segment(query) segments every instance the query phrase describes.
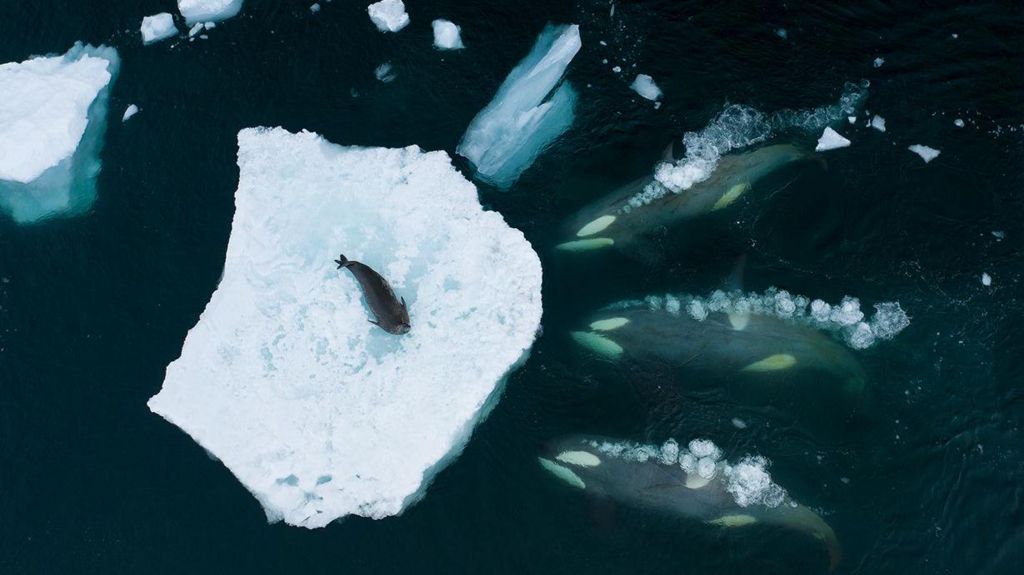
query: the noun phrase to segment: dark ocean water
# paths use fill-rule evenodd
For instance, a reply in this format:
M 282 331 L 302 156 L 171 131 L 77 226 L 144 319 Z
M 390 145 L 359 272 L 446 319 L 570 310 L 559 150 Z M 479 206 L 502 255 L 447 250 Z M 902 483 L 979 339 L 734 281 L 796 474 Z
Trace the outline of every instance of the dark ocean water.
M 249 0 L 242 13 L 193 43 L 178 39 L 143 48 L 136 32 L 141 16 L 174 8 L 173 0 L 0 1 L 0 63 L 65 50 L 78 40 L 114 45 L 124 61 L 113 91 L 97 200 L 89 214 L 24 227 L 0 218 L 0 573 L 826 573 L 824 554 L 810 541 L 765 529 L 728 532 L 589 499 L 544 475 L 534 459 L 544 441 L 566 433 L 596 433 L 647 442 L 710 436 L 732 457 L 754 452 L 770 458 L 775 480 L 832 524 L 844 548 L 843 573 L 1016 573 L 1024 571 L 1024 291 L 1024 7 L 1019 3 L 616 2 L 614 18 L 608 1 L 406 1 L 413 23 L 399 34 L 382 35 L 370 24 L 362 2 L 336 0 L 311 16 L 308 2 Z M 424 500 L 399 517 L 379 521 L 351 518 L 314 531 L 267 523 L 259 504 L 217 460 L 145 406 L 219 281 L 238 179 L 235 137 L 240 128 L 262 125 L 317 131 L 334 143 L 448 150 L 452 154 L 461 134 L 548 21 L 579 23 L 584 45 L 568 74 L 581 93 L 576 124 L 505 194 L 480 184 L 480 199 L 530 238 L 545 267 L 543 330 L 526 365 L 511 376 L 504 398 L 458 460 L 437 477 Z M 612 300 L 664 291 L 707 292 L 717 287 L 741 253 L 749 255 L 745 286 L 756 291 L 773 286 L 835 302 L 848 293 L 869 302 L 898 300 L 913 320 L 902 335 L 856 354 L 870 375 L 868 402 L 855 415 L 838 417 L 806 405 L 799 417 L 773 417 L 686 382 L 607 374 L 573 350 L 566 335 L 588 312 Z M 847 81 L 869 80 L 868 111 L 886 117 L 887 131 L 845 128 L 855 145 L 826 154 L 827 169 L 810 171 L 775 194 L 753 194 L 728 216 L 705 222 L 655 265 L 610 254 L 571 261 L 554 255 L 558 223 L 589 201 L 649 171 L 667 143 L 706 125 L 729 102 L 769 111 L 833 103 Z M 467 50 L 442 54 L 431 49 L 430 20 L 438 16 L 460 23 Z M 666 95 L 658 111 L 627 88 L 636 70 L 654 76 Z M 919 142 L 943 151 L 928 165 L 905 148 Z M 389 60 L 398 76 L 390 85 L 376 81 L 372 70 Z M 127 124 L 118 119 L 130 102 L 144 110 Z M 750 424 L 742 431 L 729 424 L 734 416 Z

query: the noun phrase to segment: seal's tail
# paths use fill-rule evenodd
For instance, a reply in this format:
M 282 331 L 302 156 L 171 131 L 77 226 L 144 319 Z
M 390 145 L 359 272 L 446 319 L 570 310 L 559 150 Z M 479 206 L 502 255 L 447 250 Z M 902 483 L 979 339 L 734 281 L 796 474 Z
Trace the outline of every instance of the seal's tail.
M 334 261 L 338 265 L 337 269 L 341 269 L 348 266 L 350 262 L 343 254 L 340 254 L 338 259 Z

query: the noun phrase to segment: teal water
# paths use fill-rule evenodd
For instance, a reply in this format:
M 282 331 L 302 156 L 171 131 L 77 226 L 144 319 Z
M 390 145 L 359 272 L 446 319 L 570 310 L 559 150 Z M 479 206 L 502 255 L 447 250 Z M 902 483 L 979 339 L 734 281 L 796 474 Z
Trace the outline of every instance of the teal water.
M 116 46 L 122 57 L 92 210 L 81 216 L 22 227 L 0 217 L 0 573 L 817 573 L 828 569 L 815 543 L 769 529 L 729 532 L 588 497 L 553 480 L 535 464 L 542 444 L 564 434 L 593 433 L 646 442 L 711 436 L 731 458 L 753 452 L 770 458 L 774 480 L 829 521 L 845 549 L 839 573 L 1016 573 L 1024 566 L 1024 404 L 1022 266 L 1024 199 L 1024 11 L 1017 3 L 856 4 L 617 2 L 614 19 L 605 0 L 550 2 L 407 2 L 413 23 L 397 35 L 381 35 L 366 18 L 364 2 L 334 1 L 312 16 L 307 3 L 248 0 L 242 13 L 194 42 L 174 40 L 144 48 L 135 33 L 141 16 L 174 8 L 170 1 L 1 2 L 0 63 L 65 50 L 78 40 Z M 267 522 L 258 502 L 189 437 L 145 408 L 221 276 L 237 181 L 235 135 L 240 128 L 267 124 L 315 131 L 340 144 L 454 149 L 466 126 L 549 21 L 580 23 L 584 46 L 568 73 L 579 94 L 576 124 L 506 194 L 480 184 L 480 200 L 526 234 L 545 265 L 543 330 L 527 363 L 511 376 L 504 398 L 456 462 L 439 475 L 422 501 L 401 516 L 380 521 L 352 518 L 313 532 Z M 738 255 L 746 253 L 748 289 L 781 288 L 834 302 L 847 293 L 870 303 L 897 299 L 913 321 L 897 338 L 856 354 L 870 376 L 867 403 L 850 415 L 816 411 L 812 401 L 789 416 L 742 403 L 718 387 L 637 367 L 623 373 L 578 353 L 566 334 L 593 310 L 614 300 L 670 291 L 705 293 L 720 286 Z M 696 222 L 654 262 L 608 254 L 570 260 L 555 253 L 560 223 L 586 203 L 648 172 L 667 143 L 704 126 L 728 103 L 744 103 L 766 112 L 834 103 L 845 81 L 870 80 L 867 109 L 886 118 L 887 132 L 850 128 L 854 146 L 825 154 L 827 169 L 804 170 L 792 183 L 753 193 L 729 213 Z M 609 67 L 616 63 L 653 76 L 666 94 L 660 110 L 639 99 Z M 431 49 L 430 19 L 445 17 L 462 25 L 466 51 L 440 54 Z M 943 150 L 927 165 L 905 148 L 918 142 Z M 387 85 L 374 80 L 373 69 L 389 60 L 398 78 Z M 132 102 L 143 112 L 123 125 L 119 113 Z

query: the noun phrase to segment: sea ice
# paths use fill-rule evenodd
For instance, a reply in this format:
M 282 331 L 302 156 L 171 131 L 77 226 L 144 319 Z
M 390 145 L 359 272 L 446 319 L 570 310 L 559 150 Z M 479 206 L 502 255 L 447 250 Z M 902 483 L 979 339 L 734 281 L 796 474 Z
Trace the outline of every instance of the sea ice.
M 848 139 L 839 134 L 830 127 L 826 127 L 822 135 L 819 139 L 815 148 L 815 151 L 826 151 L 840 148 L 847 147 L 852 143 Z
M 954 126 L 962 128 L 965 124 L 963 120 L 959 118 L 958 118 L 954 120 Z
M 141 24 L 140 31 L 143 41 L 146 45 L 160 41 L 175 35 L 178 31 L 175 25 L 172 14 L 164 12 L 151 16 L 144 17 Z
M 987 273 L 983 273 L 981 277 L 981 283 L 985 286 L 989 286 L 992 284 L 992 280 L 991 276 Z
M 376 79 L 384 83 L 389 83 L 397 77 L 393 72 L 393 68 L 390 63 L 386 62 L 377 67 L 374 72 Z
M 373 22 L 381 32 L 397 32 L 401 30 L 410 23 L 410 19 L 408 15 L 405 11 L 404 3 L 400 0 L 381 0 L 381 1 L 371 4 L 366 8 L 369 16 Z
M 179 11 L 189 25 L 204 22 L 215 22 L 225 20 L 236 16 L 243 6 L 245 0 L 177 0 Z
M 651 76 L 644 74 L 638 74 L 630 87 L 638 94 L 644 98 L 652 101 L 656 101 L 662 97 L 662 91 L 653 80 Z
M 421 498 L 434 475 L 457 457 L 475 427 L 498 400 L 506 374 L 525 357 L 535 337 L 541 317 L 541 269 L 539 259 L 521 232 L 509 227 L 498 213 L 481 209 L 475 187 L 455 170 L 445 152 L 424 152 L 414 146 L 402 149 L 341 147 L 311 133 L 259 128 L 239 132 L 239 185 L 223 275 L 197 325 L 187 334 L 180 357 L 168 366 L 162 390 L 149 401 L 150 409 L 184 430 L 221 461 L 261 503 L 270 519 L 313 529 L 350 514 L 378 518 L 398 514 Z M 332 262 L 340 253 L 367 264 L 386 276 L 408 305 L 413 328 L 407 336 L 395 337 L 370 324 L 359 285 Z
M 927 163 L 928 163 L 940 155 L 941 151 L 927 146 L 915 144 L 908 147 L 908 149 L 918 155 Z
M 886 132 L 886 124 L 885 119 L 877 115 L 874 115 L 870 122 L 870 126 L 875 129 L 881 132 Z
M 549 25 L 541 34 L 530 53 L 510 72 L 492 100 L 471 122 L 456 151 L 472 162 L 479 178 L 503 189 L 511 187 L 525 169 L 529 167 L 540 153 L 570 127 L 574 120 L 576 93 L 569 83 L 563 81 L 566 69 L 581 47 L 578 25 L 558 26 Z
M 106 126 L 109 89 L 117 73 L 120 60 L 115 49 L 103 46 L 95 47 L 78 43 L 64 55 L 37 57 L 21 62 L 0 65 L 0 206 L 18 223 L 28 223 L 56 215 L 75 215 L 89 208 L 95 198 L 95 178 L 100 170 L 99 154 Z
M 125 122 L 138 113 L 141 110 L 134 104 L 130 104 L 126 109 L 122 117 L 122 122 Z
M 881 68 L 885 61 L 883 57 L 876 57 L 873 62 L 873 66 L 876 68 Z
M 463 49 L 464 45 L 461 39 L 461 28 L 455 24 L 449 21 L 441 19 L 437 19 L 432 22 L 435 47 L 442 50 L 452 50 Z

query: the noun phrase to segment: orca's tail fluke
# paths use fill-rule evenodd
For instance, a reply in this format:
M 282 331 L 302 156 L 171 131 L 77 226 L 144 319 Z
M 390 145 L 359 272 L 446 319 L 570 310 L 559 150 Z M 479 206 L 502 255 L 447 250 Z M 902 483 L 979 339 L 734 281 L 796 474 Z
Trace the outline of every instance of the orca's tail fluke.
M 337 265 L 339 270 L 343 268 L 348 266 L 349 260 L 342 254 L 340 254 L 338 259 L 334 261 Z

